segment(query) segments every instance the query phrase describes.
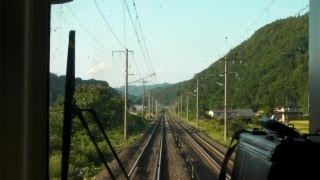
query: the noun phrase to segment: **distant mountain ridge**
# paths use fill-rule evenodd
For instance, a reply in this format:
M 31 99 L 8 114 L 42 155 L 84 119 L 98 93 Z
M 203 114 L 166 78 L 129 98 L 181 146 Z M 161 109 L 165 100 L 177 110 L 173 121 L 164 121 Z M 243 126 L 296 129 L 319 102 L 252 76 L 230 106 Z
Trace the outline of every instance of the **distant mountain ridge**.
M 272 113 L 274 107 L 283 104 L 295 106 L 299 106 L 306 110 L 308 106 L 308 63 L 309 53 L 308 14 L 297 17 L 291 17 L 273 22 L 259 29 L 248 39 L 228 52 L 225 56 L 228 60 L 228 72 L 237 72 L 237 75 L 228 73 L 228 108 L 250 108 L 256 111 L 261 110 L 267 113 Z M 224 73 L 224 56 L 204 70 L 197 74 L 199 81 L 199 107 L 201 112 L 210 109 L 220 109 L 224 107 L 224 88 L 216 83 L 224 84 L 224 77 L 218 76 Z M 189 96 L 189 111 L 195 111 L 195 100 L 196 78 L 195 78 L 163 88 L 154 89 L 152 92 L 162 104 L 169 105 L 177 104 L 182 93 L 184 104 L 186 101 L 186 91 L 192 92 L 194 96 Z
M 50 105 L 57 100 L 59 96 L 64 96 L 65 82 L 65 75 L 63 75 L 59 76 L 53 73 L 50 73 L 49 78 L 50 85 L 49 86 L 49 99 Z M 139 86 L 135 85 L 129 85 L 129 90 L 128 92 L 129 96 L 129 100 L 133 103 L 134 103 L 140 99 L 143 92 L 143 85 Z M 105 81 L 91 79 L 89 80 L 84 80 L 80 78 L 76 78 L 76 85 L 87 84 L 99 84 L 106 87 L 110 87 L 108 83 Z M 162 83 L 164 84 L 146 85 L 145 86 L 145 91 L 152 90 L 156 88 L 163 87 L 167 87 L 171 85 L 168 83 Z M 124 92 L 124 86 L 123 86 L 119 88 L 112 88 L 114 89 L 114 93 L 123 96 Z
M 141 96 L 143 93 L 143 85 L 128 85 L 128 94 L 135 96 Z M 145 91 L 147 91 L 158 88 L 167 87 L 171 85 L 172 84 L 166 83 L 161 83 L 163 84 L 146 85 L 145 86 Z M 125 88 L 126 87 L 122 86 L 119 88 L 114 88 L 118 91 L 123 93 Z
M 308 64 L 309 54 L 309 45 L 308 14 L 297 17 L 291 17 L 273 22 L 257 30 L 251 37 L 234 48 L 224 56 L 228 59 L 228 72 L 236 72 L 238 76 L 234 74 L 228 74 L 228 109 L 244 108 L 262 111 L 271 114 L 274 108 L 282 104 L 302 107 L 302 109 L 307 110 L 308 104 L 308 78 L 309 68 Z M 200 113 L 210 109 L 222 109 L 224 106 L 224 88 L 216 83 L 224 83 L 224 77 L 218 76 L 224 74 L 224 57 L 212 64 L 207 68 L 197 74 L 199 82 L 199 109 Z M 192 113 L 195 109 L 196 100 L 195 96 L 196 82 L 196 76 L 195 78 L 174 84 L 146 85 L 146 91 L 152 89 L 152 96 L 156 98 L 161 105 L 174 105 L 181 101 L 181 95 L 185 106 L 187 94 L 189 94 L 189 112 Z M 55 99 L 57 94 L 64 92 L 64 84 L 62 80 L 50 75 L 50 79 L 57 80 L 52 87 L 50 82 L 50 102 Z M 129 85 L 129 99 L 133 102 L 139 101 L 140 96 L 143 91 L 143 85 L 139 86 Z M 116 88 L 118 92 L 123 92 L 125 87 Z M 107 85 L 108 83 L 101 81 Z M 235 63 L 232 62 L 235 58 Z M 95 82 L 99 81 L 91 80 Z
M 58 98 L 60 96 L 64 96 L 65 90 L 64 92 L 65 86 L 65 75 L 63 75 L 59 76 L 55 74 L 50 72 L 49 77 L 49 101 L 50 105 L 55 102 Z M 76 78 L 76 87 L 77 85 L 86 84 L 99 84 L 106 87 L 110 87 L 108 83 L 104 81 L 91 79 L 89 80 L 83 80 L 80 78 Z M 115 90 L 111 93 L 114 94 L 118 94 L 116 90 Z

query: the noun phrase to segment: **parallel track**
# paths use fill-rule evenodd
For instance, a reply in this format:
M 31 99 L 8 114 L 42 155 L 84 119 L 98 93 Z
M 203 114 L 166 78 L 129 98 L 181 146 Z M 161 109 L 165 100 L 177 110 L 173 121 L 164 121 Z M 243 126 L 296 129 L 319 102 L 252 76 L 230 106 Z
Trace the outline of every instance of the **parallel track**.
M 172 143 L 177 142 L 175 147 L 181 149 L 179 150 L 181 157 L 179 157 L 185 159 L 179 162 L 186 161 L 185 166 L 187 170 L 182 171 L 186 173 L 184 177 L 190 176 L 190 179 L 213 179 L 217 179 L 224 156 L 224 152 L 215 146 L 215 144 L 203 137 L 193 128 L 186 124 L 182 121 L 175 118 L 167 113 L 163 113 L 155 122 L 151 133 L 148 137 L 147 140 L 137 158 L 130 169 L 129 174 L 128 172 L 129 179 L 151 179 L 156 180 L 170 178 L 169 169 L 176 166 L 169 163 L 176 160 L 176 156 L 170 155 L 170 160 L 168 161 L 168 153 L 174 151 L 172 144 L 170 149 L 168 149 L 168 145 L 165 137 L 169 131 L 172 132 L 174 139 L 169 142 Z M 227 179 L 230 179 L 230 175 L 227 173 Z
M 188 141 L 206 161 L 215 171 L 216 172 L 220 172 L 221 166 L 224 156 L 224 152 L 223 152 L 213 144 L 209 142 L 204 138 L 197 133 L 196 133 L 195 129 L 194 129 L 187 125 L 182 121 L 177 119 L 170 115 L 170 119 L 175 122 L 184 130 L 186 135 L 185 136 Z M 231 179 L 230 173 L 227 174 L 227 179 Z M 232 161 L 230 163 L 230 167 L 234 165 Z

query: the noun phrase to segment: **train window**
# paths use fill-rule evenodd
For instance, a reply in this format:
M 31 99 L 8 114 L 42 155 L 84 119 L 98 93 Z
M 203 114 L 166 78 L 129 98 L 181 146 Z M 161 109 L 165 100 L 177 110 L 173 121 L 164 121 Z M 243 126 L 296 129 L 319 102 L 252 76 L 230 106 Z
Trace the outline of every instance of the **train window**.
M 136 152 L 138 148 L 133 146 L 145 147 L 140 137 L 148 137 L 145 130 L 160 132 L 157 128 L 152 129 L 155 122 L 163 122 L 165 129 L 173 127 L 169 122 L 175 123 L 175 118 L 180 119 L 222 144 L 226 145 L 230 142 L 232 133 L 239 128 L 256 127 L 258 118 L 267 117 L 283 117 L 283 124 L 295 123 L 301 132 L 308 132 L 309 125 L 309 2 L 300 0 L 280 1 L 273 0 L 261 1 L 250 0 L 235 2 L 230 0 L 222 1 L 185 2 L 164 0 L 158 1 L 125 0 L 121 1 L 111 0 L 79 0 L 61 1 L 57 0 L 51 5 L 50 40 L 49 109 L 49 179 L 59 179 L 66 162 L 67 173 L 70 178 L 121 177 L 119 172 L 125 171 L 123 176 L 129 176 L 140 171 L 130 169 L 134 162 L 129 161 L 128 152 Z M 64 114 L 67 91 L 72 91 L 72 128 L 70 134 L 71 138 L 68 161 L 63 161 L 62 150 L 66 139 L 63 138 L 65 118 Z M 165 142 L 175 142 L 181 151 L 181 157 L 189 160 L 184 169 L 193 169 L 191 159 L 198 155 L 190 154 L 181 136 L 170 132 Z M 74 57 L 74 90 L 68 86 L 67 61 Z M 298 111 L 279 114 L 276 107 L 287 107 Z M 173 157 L 178 155 L 165 154 L 167 159 L 164 163 L 169 167 Z M 217 174 L 212 168 L 203 168 L 202 173 Z M 171 176 L 175 177 L 174 173 L 167 170 L 165 177 Z M 201 177 L 201 171 L 189 173 Z M 209 116 L 209 111 L 216 112 L 218 116 Z M 152 178 L 141 172 L 141 178 Z M 189 172 L 185 173 L 181 166 L 181 173 L 187 176 Z M 119 155 L 120 163 L 115 163 Z

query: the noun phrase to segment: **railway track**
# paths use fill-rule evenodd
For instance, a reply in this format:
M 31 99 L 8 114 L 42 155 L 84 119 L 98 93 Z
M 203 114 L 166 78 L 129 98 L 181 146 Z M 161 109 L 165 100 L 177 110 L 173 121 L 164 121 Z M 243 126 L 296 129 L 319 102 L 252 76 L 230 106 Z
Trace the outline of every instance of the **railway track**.
M 139 179 L 154 179 L 152 180 L 167 179 L 218 179 L 220 169 L 224 156 L 224 151 L 215 143 L 207 137 L 205 137 L 196 130 L 180 120 L 175 118 L 168 113 L 162 113 L 155 122 L 152 128 L 142 144 L 139 144 L 140 148 L 132 152 L 124 163 L 130 179 L 134 180 Z M 120 176 L 116 179 L 127 179 L 124 177 Z M 229 180 L 231 175 L 226 175 Z
M 173 117 L 174 116 L 170 116 L 169 120 L 170 119 L 172 126 L 177 126 L 174 128 L 180 129 L 180 136 L 184 138 L 184 143 L 188 144 L 194 151 L 196 154 L 200 155 L 201 159 L 204 160 L 205 164 L 209 165 L 211 170 L 213 170 L 215 178 L 216 177 L 218 177 L 224 157 L 225 152 L 218 147 L 219 146 L 216 142 L 211 141 L 204 137 L 199 134 L 198 131 L 186 124 L 182 121 Z M 198 160 L 193 161 L 195 162 L 190 161 L 193 171 L 195 171 L 194 173 L 197 177 L 197 179 L 207 179 L 204 177 L 202 177 L 204 169 L 207 169 L 203 165 L 196 163 L 200 161 Z M 233 162 L 231 160 L 228 166 L 229 170 L 233 166 Z M 230 170 L 229 171 L 228 169 L 227 178 L 228 179 L 230 179 Z M 182 136 L 181 135 L 182 133 L 184 135 Z
M 159 117 L 149 138 L 140 154 L 131 169 L 128 175 L 130 179 L 138 179 L 136 180 L 145 179 L 156 179 L 156 180 L 160 179 L 161 175 L 161 166 L 163 150 L 164 128 L 164 116 L 162 115 L 163 116 Z

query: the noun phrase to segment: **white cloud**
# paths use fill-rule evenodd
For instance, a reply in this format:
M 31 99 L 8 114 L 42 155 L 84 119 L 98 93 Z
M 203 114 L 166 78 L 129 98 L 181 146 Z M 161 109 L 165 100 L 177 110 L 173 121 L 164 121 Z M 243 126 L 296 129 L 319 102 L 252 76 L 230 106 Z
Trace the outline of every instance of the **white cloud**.
M 100 64 L 95 65 L 88 70 L 88 73 L 92 76 L 93 76 L 99 72 L 104 70 L 103 69 L 105 68 L 105 63 L 103 62 L 98 63 Z

